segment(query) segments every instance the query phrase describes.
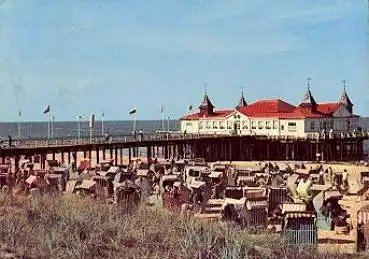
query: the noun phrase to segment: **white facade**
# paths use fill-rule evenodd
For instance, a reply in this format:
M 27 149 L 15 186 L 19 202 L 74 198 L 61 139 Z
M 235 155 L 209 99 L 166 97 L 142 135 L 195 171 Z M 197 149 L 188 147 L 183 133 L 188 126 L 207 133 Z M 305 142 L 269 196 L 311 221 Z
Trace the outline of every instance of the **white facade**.
M 303 118 L 291 119 L 267 117 L 248 117 L 236 110 L 227 117 L 207 117 L 189 120 L 181 119 L 181 132 L 199 134 L 235 134 L 244 135 L 289 136 L 303 137 L 309 134 L 316 133 L 321 133 L 324 128 L 327 131 L 333 130 L 334 132 L 351 131 L 359 126 L 359 117 L 351 114 L 342 105 L 338 110 L 334 112 L 332 117 L 328 118 Z

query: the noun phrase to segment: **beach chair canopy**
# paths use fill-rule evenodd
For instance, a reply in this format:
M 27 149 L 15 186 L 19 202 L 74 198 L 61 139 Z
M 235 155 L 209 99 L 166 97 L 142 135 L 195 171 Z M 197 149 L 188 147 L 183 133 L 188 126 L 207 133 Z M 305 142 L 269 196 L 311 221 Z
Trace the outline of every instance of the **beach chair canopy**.
M 118 173 L 120 169 L 119 168 L 118 166 L 111 166 L 108 171 L 108 173 Z
M 210 178 L 218 178 L 222 176 L 223 174 L 223 172 L 221 171 L 212 171 L 209 175 Z
M 294 212 L 305 212 L 307 208 L 306 204 L 304 203 L 292 203 L 286 202 L 280 205 L 282 210 L 282 214 L 284 214 Z
M 91 180 L 83 180 L 80 185 L 75 186 L 75 189 L 82 189 L 91 190 L 95 187 L 97 183 L 95 181 Z

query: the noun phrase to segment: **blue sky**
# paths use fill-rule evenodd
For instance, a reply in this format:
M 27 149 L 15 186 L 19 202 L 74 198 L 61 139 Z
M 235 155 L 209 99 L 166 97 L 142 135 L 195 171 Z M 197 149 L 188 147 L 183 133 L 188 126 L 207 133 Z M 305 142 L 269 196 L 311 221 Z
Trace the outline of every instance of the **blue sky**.
M 154 0 L 6 0 L 0 7 L 0 93 L 2 97 L 0 104 L 0 121 L 13 121 L 17 119 L 17 106 L 21 107 L 23 120 L 46 120 L 42 112 L 49 103 L 57 120 L 74 120 L 78 114 L 105 113 L 105 119 L 118 120 L 130 119 L 128 112 L 135 104 L 138 110 L 137 119 L 160 119 L 160 107 L 164 104 L 166 116 L 177 118 L 184 114 L 190 104 L 197 107 L 203 96 L 205 82 L 208 89 L 208 93 L 216 108 L 235 107 L 243 87 L 248 102 L 265 98 L 280 98 L 297 105 L 306 91 L 306 78 L 311 77 L 311 90 L 317 101 L 336 101 L 342 92 L 342 79 L 347 80 L 349 94 L 355 105 L 357 114 L 368 116 L 368 9 L 366 0 L 299 0 Z

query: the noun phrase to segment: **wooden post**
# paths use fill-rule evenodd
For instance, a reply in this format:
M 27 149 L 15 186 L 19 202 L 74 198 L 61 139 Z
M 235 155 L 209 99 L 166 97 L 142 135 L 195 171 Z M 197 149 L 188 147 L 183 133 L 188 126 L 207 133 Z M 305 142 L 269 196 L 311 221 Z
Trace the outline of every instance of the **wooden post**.
M 103 155 L 102 153 L 103 160 L 106 160 L 106 149 L 104 148 L 102 149 Z
M 113 150 L 114 149 L 110 148 L 110 159 L 113 159 Z
M 100 148 L 96 147 L 96 164 L 99 164 L 100 160 L 100 156 L 99 149 Z
M 55 160 L 55 152 L 53 150 L 52 155 L 52 160 Z
M 118 163 L 118 151 L 116 146 L 115 148 L 115 153 L 114 158 L 115 162 L 114 163 L 116 167 Z
M 78 163 L 77 151 L 73 151 L 73 153 L 72 153 L 75 166 L 77 169 Z
M 68 151 L 68 164 L 71 164 L 71 153 L 72 152 Z
M 130 164 L 132 160 L 132 156 L 131 151 L 132 153 L 131 149 L 132 148 L 128 148 L 129 162 Z
M 147 146 L 147 162 L 150 163 L 151 159 L 151 146 Z

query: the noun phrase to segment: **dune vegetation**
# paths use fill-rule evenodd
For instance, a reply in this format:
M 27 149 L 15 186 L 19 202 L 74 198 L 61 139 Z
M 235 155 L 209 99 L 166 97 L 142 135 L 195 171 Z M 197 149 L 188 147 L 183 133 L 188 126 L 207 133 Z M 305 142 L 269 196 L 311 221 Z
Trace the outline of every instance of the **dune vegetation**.
M 213 223 L 199 222 L 188 216 L 182 216 L 170 214 L 159 208 L 143 206 L 136 207 L 128 206 L 116 206 L 86 198 L 63 195 L 56 197 L 41 197 L 35 198 L 0 194 L 0 258 L 348 258 L 344 256 L 331 256 L 301 249 L 287 248 L 280 235 L 263 233 L 256 235 L 243 231 L 232 225 L 217 222 Z

